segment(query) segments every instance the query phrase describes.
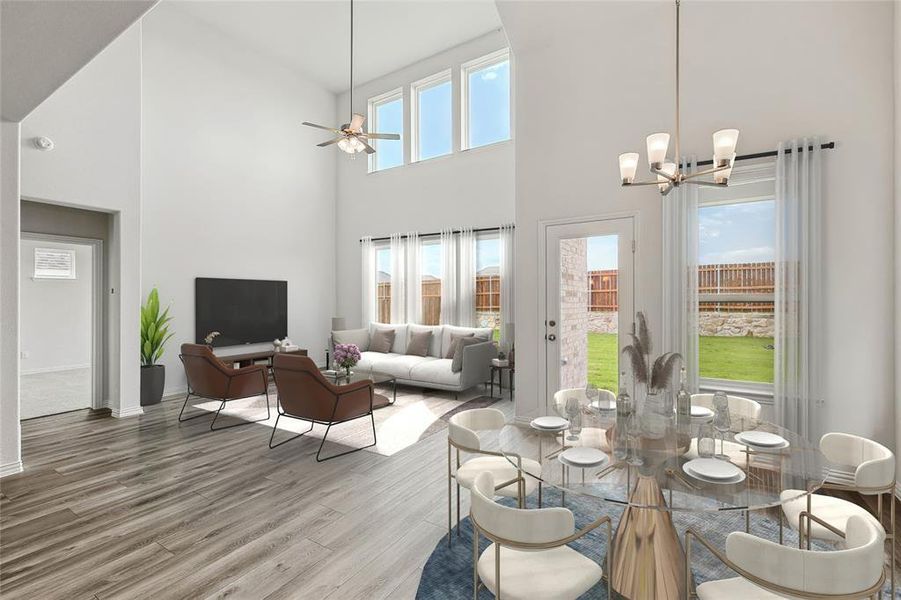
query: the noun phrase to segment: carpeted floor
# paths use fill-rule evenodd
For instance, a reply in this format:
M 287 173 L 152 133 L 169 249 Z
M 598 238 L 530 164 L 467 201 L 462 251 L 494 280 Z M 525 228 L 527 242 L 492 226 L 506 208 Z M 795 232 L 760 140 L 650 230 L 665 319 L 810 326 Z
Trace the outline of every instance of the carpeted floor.
M 461 393 L 457 400 L 454 393 L 398 386 L 396 402 L 392 405 L 376 410 L 374 415 L 378 444 L 365 450 L 386 456 L 390 456 L 414 444 L 418 441 L 446 429 L 449 417 L 463 410 L 488 406 L 502 400 L 482 395 L 482 387 L 474 388 L 467 393 Z M 361 418 L 332 428 L 322 453 L 326 456 L 372 444 L 372 430 L 369 418 Z M 266 410 L 263 397 L 228 402 L 217 423 L 217 427 L 227 425 L 236 419 L 253 420 L 265 418 Z M 279 421 L 275 442 L 306 430 L 309 426 L 308 422 L 283 417 Z M 194 398 L 189 403 L 188 412 L 193 408 L 213 412 L 219 408 L 220 402 Z M 277 393 L 274 385 L 270 387 L 271 418 L 259 424 L 271 427 L 275 426 Z M 308 436 L 321 439 L 327 427 L 316 424 Z M 391 398 L 392 390 L 390 386 L 377 386 L 376 391 Z
M 468 517 L 460 522 L 459 537 L 455 537 L 450 548 L 445 537 L 436 545 L 424 568 L 416 596 L 417 600 L 455 600 L 472 597 L 472 527 Z M 731 531 L 744 531 L 744 518 L 742 512 L 675 512 L 674 521 L 681 540 L 687 527 L 698 531 L 717 547 L 724 548 L 726 538 Z M 600 516 L 609 515 L 613 522 L 614 532 L 624 507 L 581 496 L 568 495 L 566 506 L 574 512 L 577 528 L 581 528 Z M 699 544 L 694 544 L 692 556 L 692 566 L 696 585 L 705 581 L 735 576 Z M 607 547 L 605 528 L 601 526 L 570 545 L 603 566 Z M 751 534 L 778 541 L 778 524 L 775 520 L 752 513 Z M 579 599 L 607 599 L 606 583 L 602 582 Z M 555 489 L 544 489 L 544 506 L 560 506 L 560 496 Z M 784 533 L 784 545 L 797 547 L 798 539 L 795 532 L 786 526 Z M 494 596 L 483 587 L 478 598 L 488 600 Z M 489 545 L 488 540 L 480 535 L 480 553 Z M 821 543 L 814 548 L 827 551 L 832 547 Z M 529 506 L 537 506 L 537 497 L 530 498 Z M 503 504 L 514 505 L 513 499 L 502 499 Z

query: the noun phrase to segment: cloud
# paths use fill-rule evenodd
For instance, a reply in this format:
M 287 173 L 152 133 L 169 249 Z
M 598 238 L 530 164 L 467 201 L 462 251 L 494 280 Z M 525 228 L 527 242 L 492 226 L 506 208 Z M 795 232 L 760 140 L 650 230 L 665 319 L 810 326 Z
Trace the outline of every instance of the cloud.
M 755 262 L 767 262 L 775 260 L 775 249 L 771 246 L 759 246 L 749 248 L 707 253 L 700 257 L 701 264 L 731 264 Z

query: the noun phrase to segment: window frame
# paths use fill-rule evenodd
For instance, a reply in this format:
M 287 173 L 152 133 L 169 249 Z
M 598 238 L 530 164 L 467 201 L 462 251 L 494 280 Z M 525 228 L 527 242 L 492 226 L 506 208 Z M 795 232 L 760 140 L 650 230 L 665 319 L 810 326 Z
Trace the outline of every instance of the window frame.
M 36 281 L 44 280 L 45 281 L 72 281 L 77 279 L 76 265 L 77 261 L 76 250 L 65 248 L 35 247 L 33 251 L 33 258 L 32 279 Z M 55 275 L 48 273 L 38 274 L 38 254 L 42 252 L 50 252 L 68 255 L 70 267 L 66 274 Z
M 454 113 L 453 109 L 454 97 L 454 88 L 452 74 L 452 69 L 449 68 L 414 82 L 410 86 L 410 160 L 411 164 L 436 159 L 454 154 L 453 137 Z M 421 145 L 420 137 L 421 133 L 419 118 L 420 93 L 449 82 L 451 89 L 451 102 L 449 118 L 451 131 L 451 143 L 448 152 L 424 158 L 419 156 Z
M 400 101 L 401 111 L 401 131 L 399 131 L 401 148 L 401 163 L 388 167 L 378 168 L 377 161 L 379 143 L 383 140 L 370 140 L 369 143 L 377 152 L 368 155 L 368 173 L 373 173 L 387 171 L 395 168 L 404 166 L 406 164 L 404 148 L 405 140 L 405 122 L 404 116 L 405 112 L 403 87 L 399 87 L 369 99 L 367 105 L 369 125 L 367 131 L 379 132 L 377 113 L 377 109 L 381 106 L 396 101 Z
M 702 188 L 698 198 L 698 209 L 714 206 L 736 205 L 771 200 L 775 200 L 775 187 L 772 192 L 762 193 L 756 184 L 775 184 L 775 162 L 768 162 L 760 164 L 740 166 L 734 169 L 727 188 Z M 766 404 L 772 404 L 774 393 L 774 383 L 701 377 L 699 373 L 699 388 L 701 392 L 723 391 L 730 394 L 742 395 Z M 775 302 L 775 294 L 702 294 L 698 292 L 698 312 L 700 312 L 700 303 L 715 301 L 738 302 L 770 301 Z M 749 186 L 745 194 L 740 193 L 743 185 Z M 698 368 L 700 373 L 701 366 L 699 363 Z
M 506 47 L 470 61 L 461 64 L 460 69 L 460 129 L 461 133 L 460 148 L 462 152 L 493 146 L 511 141 L 513 137 L 513 85 L 512 62 L 510 48 Z M 510 76 L 509 113 L 510 118 L 509 129 L 509 136 L 505 139 L 472 147 L 469 142 L 469 128 L 470 124 L 469 105 L 469 74 L 505 62 L 510 62 L 511 72 Z

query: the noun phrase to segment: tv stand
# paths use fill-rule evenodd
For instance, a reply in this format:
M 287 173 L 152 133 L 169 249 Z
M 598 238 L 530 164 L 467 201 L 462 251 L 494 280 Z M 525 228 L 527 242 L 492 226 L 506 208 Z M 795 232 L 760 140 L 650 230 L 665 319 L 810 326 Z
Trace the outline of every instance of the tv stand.
M 226 365 L 231 364 L 233 367 L 238 368 L 249 366 L 255 364 L 259 361 L 265 360 L 268 367 L 272 367 L 274 355 L 278 354 L 272 350 L 263 350 L 252 352 L 221 356 L 216 357 Z M 283 354 L 307 356 L 308 352 L 305 348 L 292 351 L 277 353 Z

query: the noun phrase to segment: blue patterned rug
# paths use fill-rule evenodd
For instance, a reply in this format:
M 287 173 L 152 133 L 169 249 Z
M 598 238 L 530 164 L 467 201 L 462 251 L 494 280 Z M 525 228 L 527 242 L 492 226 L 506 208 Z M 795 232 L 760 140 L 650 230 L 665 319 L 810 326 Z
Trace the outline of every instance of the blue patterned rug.
M 439 541 L 424 567 L 417 593 L 417 600 L 458 600 L 472 597 L 472 527 L 468 516 L 459 525 L 459 538 L 454 531 L 453 545 L 449 547 L 445 536 Z M 717 547 L 725 549 L 725 539 L 731 531 L 744 531 L 744 514 L 737 511 L 713 512 L 674 512 L 674 521 L 680 541 L 684 540 L 684 533 L 688 526 L 696 530 Z M 565 505 L 574 512 L 577 530 L 600 516 L 610 516 L 615 531 L 624 507 L 586 497 L 569 494 Z M 736 575 L 726 568 L 699 544 L 694 543 L 692 555 L 692 567 L 696 585 L 706 581 L 732 577 Z M 606 552 L 606 535 L 604 527 L 599 527 L 575 542 L 570 546 L 603 566 Z M 752 512 L 750 533 L 778 542 L 778 521 Z M 579 600 L 607 599 L 606 584 L 602 581 Z M 559 491 L 545 488 L 543 499 L 544 506 L 560 506 Z M 798 542 L 797 533 L 786 525 L 782 544 L 797 547 Z M 488 590 L 481 588 L 479 599 L 489 600 L 494 597 Z M 816 550 L 829 550 L 833 547 L 823 542 L 812 546 Z M 487 547 L 490 541 L 480 535 L 480 553 Z M 529 497 L 529 507 L 537 507 L 537 497 Z M 513 500 L 504 498 L 501 502 L 511 506 L 515 504 Z M 884 589 L 888 594 L 888 583 Z

